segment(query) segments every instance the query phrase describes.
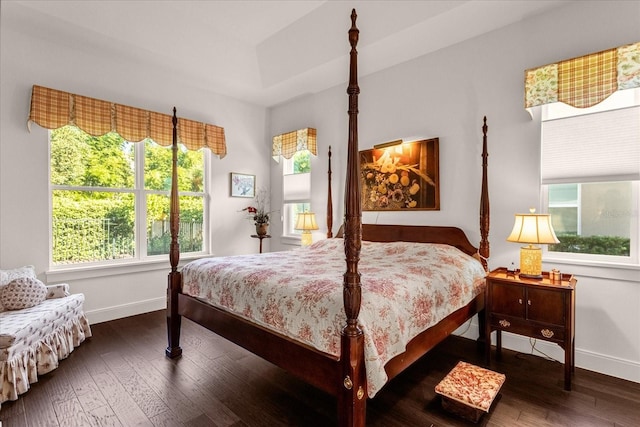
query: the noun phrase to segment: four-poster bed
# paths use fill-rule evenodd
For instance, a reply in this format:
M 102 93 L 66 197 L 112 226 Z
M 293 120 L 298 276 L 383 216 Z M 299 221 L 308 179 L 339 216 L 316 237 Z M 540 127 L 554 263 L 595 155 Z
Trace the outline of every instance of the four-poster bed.
M 339 327 L 324 326 L 324 339 L 330 343 L 327 348 L 317 346 L 310 337 L 318 334 L 308 325 L 299 329 L 305 333 L 287 331 L 283 325 L 291 321 L 284 317 L 284 312 L 301 312 L 324 302 L 316 300 L 300 309 L 287 294 L 283 296 L 261 288 L 257 293 L 272 296 L 271 302 L 288 301 L 286 308 L 271 307 L 271 319 L 267 319 L 246 301 L 241 302 L 237 312 L 231 311 L 240 299 L 258 299 L 249 291 L 264 285 L 270 277 L 284 273 L 275 271 L 251 270 L 262 259 L 281 260 L 285 253 L 278 253 L 200 260 L 188 264 L 178 272 L 179 254 L 178 237 L 179 209 L 178 205 L 176 156 L 177 150 L 176 120 L 174 108 L 174 158 L 172 177 L 170 273 L 168 280 L 167 303 L 168 344 L 166 355 L 172 359 L 183 354 L 179 343 L 181 319 L 183 315 L 336 397 L 338 402 L 338 423 L 345 426 L 361 426 L 365 424 L 366 400 L 382 386 L 373 373 L 377 366 L 384 378 L 382 384 L 397 375 L 484 308 L 484 276 L 488 254 L 489 209 L 486 170 L 487 166 L 486 119 L 483 128 L 483 171 L 480 216 L 481 243 L 478 250 L 471 244 L 461 229 L 454 227 L 441 227 L 361 224 L 361 209 L 357 118 L 358 110 L 357 53 L 358 32 L 355 9 L 351 16 L 352 24 L 349 32 L 350 52 L 348 153 L 346 178 L 344 223 L 336 238 L 331 238 L 332 209 L 330 188 L 331 170 L 329 150 L 328 240 L 312 245 L 322 248 L 321 253 L 329 259 L 329 246 L 340 245 L 344 252 L 340 257 L 341 270 L 326 269 L 339 280 Z M 364 269 L 362 275 L 358 265 L 371 269 L 369 256 L 380 263 L 380 250 L 394 257 L 415 249 L 419 255 L 407 258 L 431 257 L 422 246 L 423 242 L 435 243 L 430 251 L 444 254 L 440 261 L 432 261 L 436 266 L 407 266 L 404 270 L 416 272 L 419 277 L 434 275 L 440 277 L 441 272 L 421 269 L 441 267 L 447 264 L 465 266 L 468 272 L 453 271 L 454 284 L 460 288 L 467 288 L 470 293 L 464 300 L 458 298 L 458 288 L 454 293 L 456 297 L 444 297 L 449 291 L 434 291 L 439 297 L 435 303 L 426 302 L 424 292 L 415 298 L 434 308 L 443 299 L 456 300 L 457 305 L 418 332 L 401 341 L 402 351 L 389 352 L 388 356 L 377 361 L 383 365 L 373 365 L 372 350 L 387 351 L 371 331 L 379 327 L 369 321 L 380 313 L 394 311 L 395 307 L 376 308 L 370 313 L 375 288 L 382 288 L 383 295 L 388 296 L 389 288 L 403 285 L 411 279 L 403 272 L 394 276 L 395 281 L 377 282 Z M 220 272 L 225 268 L 232 269 L 234 274 L 243 269 L 249 274 L 234 284 Z M 411 329 L 416 318 L 424 317 L 425 313 L 413 311 L 408 318 L 401 318 L 399 329 Z M 221 282 L 219 290 L 204 289 L 203 279 Z M 326 318 L 331 309 L 321 309 L 313 321 Z M 375 242 L 396 242 L 392 250 Z M 244 263 L 240 269 L 232 258 L 239 258 Z M 285 280 L 280 278 L 276 287 L 280 291 Z M 460 285 L 461 276 L 469 277 L 468 282 Z M 251 320 L 254 313 L 260 320 Z M 277 322 L 283 329 L 274 328 Z

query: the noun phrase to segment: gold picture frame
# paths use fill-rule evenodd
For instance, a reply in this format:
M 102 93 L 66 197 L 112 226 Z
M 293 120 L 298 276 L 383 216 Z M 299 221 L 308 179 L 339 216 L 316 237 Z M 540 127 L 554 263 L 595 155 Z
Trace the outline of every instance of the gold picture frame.
M 439 173 L 439 137 L 429 139 L 360 151 L 361 187 L 362 211 L 398 211 L 421 210 L 440 210 Z

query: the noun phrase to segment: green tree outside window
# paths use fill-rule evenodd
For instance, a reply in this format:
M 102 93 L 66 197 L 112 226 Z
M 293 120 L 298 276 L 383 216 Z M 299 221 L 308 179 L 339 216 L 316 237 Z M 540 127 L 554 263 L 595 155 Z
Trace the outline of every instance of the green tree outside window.
M 151 141 L 141 142 L 142 146 L 125 141 L 115 133 L 94 137 L 71 125 L 51 131 L 51 170 L 50 179 L 52 191 L 52 260 L 54 265 L 93 262 L 140 257 L 140 247 L 146 247 L 146 255 L 168 254 L 169 249 L 169 192 L 171 184 L 171 165 L 172 151 L 170 147 L 162 147 Z M 181 208 L 181 228 L 179 239 L 182 252 L 198 252 L 203 250 L 205 196 L 204 177 L 204 157 L 202 151 L 189 151 L 180 146 L 178 158 L 179 187 Z M 144 242 L 136 242 L 136 209 L 143 209 L 142 203 L 145 207 L 141 226 L 146 229 Z M 136 188 L 136 171 L 143 173 L 144 188 Z M 136 153 L 143 153 L 140 160 Z

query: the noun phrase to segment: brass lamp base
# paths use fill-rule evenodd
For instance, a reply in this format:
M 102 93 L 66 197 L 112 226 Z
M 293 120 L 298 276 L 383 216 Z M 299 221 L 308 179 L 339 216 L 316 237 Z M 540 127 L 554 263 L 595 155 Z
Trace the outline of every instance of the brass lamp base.
M 301 246 L 308 246 L 312 244 L 313 243 L 312 239 L 312 235 L 310 231 L 306 230 L 302 232 L 301 239 Z
M 535 279 L 542 279 L 542 253 L 541 248 L 530 244 L 530 245 L 521 247 L 520 256 L 520 277 Z

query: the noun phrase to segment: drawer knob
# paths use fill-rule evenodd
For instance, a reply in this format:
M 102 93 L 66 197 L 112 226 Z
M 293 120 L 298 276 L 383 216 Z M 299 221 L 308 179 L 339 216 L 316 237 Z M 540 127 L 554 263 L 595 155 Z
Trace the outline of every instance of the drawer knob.
M 347 375 L 344 379 L 343 384 L 346 389 L 351 390 L 353 386 L 353 383 L 350 377 Z
M 522 304 L 522 300 L 520 297 L 518 300 L 519 304 Z
M 510 326 L 510 322 L 504 319 L 503 319 L 498 322 L 501 325 L 499 326 L 505 327 L 505 328 Z
M 552 330 L 546 329 L 542 329 L 541 332 L 542 336 L 543 336 L 546 338 L 550 338 L 554 336 L 554 332 Z

